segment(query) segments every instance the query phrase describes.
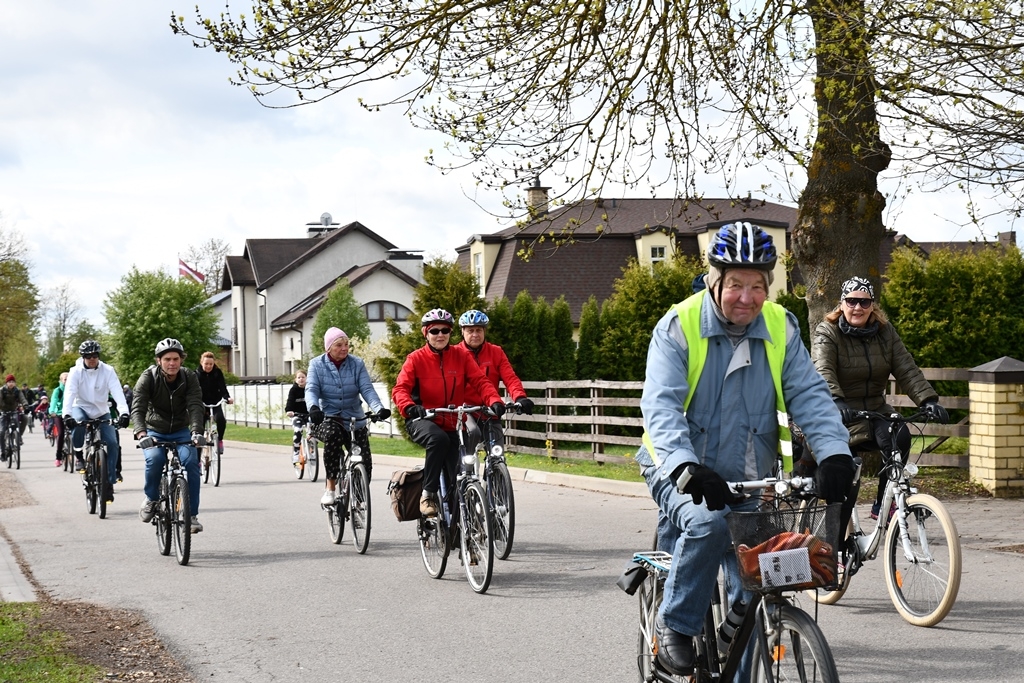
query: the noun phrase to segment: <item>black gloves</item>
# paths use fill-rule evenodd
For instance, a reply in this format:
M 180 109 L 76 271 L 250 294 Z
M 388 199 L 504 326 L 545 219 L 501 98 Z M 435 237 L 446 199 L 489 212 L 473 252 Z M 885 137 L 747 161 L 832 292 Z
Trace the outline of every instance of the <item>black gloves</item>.
M 130 418 L 129 414 L 120 414 L 118 421 L 118 428 L 126 428 L 129 426 Z
M 324 419 L 324 415 L 321 408 L 317 405 L 313 405 L 309 410 L 309 416 L 310 420 L 314 425 L 318 425 L 322 423 Z
M 533 415 L 534 402 L 529 398 L 525 396 L 521 398 L 515 403 L 519 406 L 521 412 L 528 415 Z
M 837 454 L 828 457 L 819 464 L 815 476 L 815 480 L 818 496 L 828 503 L 843 502 L 849 494 L 855 473 L 855 467 L 852 457 L 845 454 Z
M 842 398 L 837 398 L 834 398 L 835 405 L 840 412 L 844 424 L 849 425 L 856 419 L 854 410 L 850 408 Z
M 717 473 L 711 469 L 702 465 L 691 465 L 686 465 L 691 471 L 689 480 L 679 490 L 692 496 L 694 503 L 699 505 L 706 500 L 706 506 L 709 511 L 723 510 L 727 502 L 732 500 L 734 496 L 723 478 Z M 677 488 L 679 485 L 679 478 L 677 478 Z M 685 470 L 679 474 L 684 474 Z
M 77 426 L 78 422 L 74 418 L 70 416 L 64 416 L 64 424 L 66 429 L 73 429 Z
M 381 421 L 386 420 L 391 417 L 391 411 L 387 408 L 381 408 L 376 415 L 376 420 Z
M 505 406 L 502 401 L 498 401 L 490 405 L 490 410 L 495 416 L 500 417 L 504 414 L 505 410 Z
M 424 418 L 426 414 L 426 409 L 419 405 L 414 404 L 409 406 L 405 410 L 405 417 L 407 420 L 420 419 Z
M 143 436 L 139 442 L 139 447 L 143 449 L 147 449 L 155 447 L 157 442 L 155 438 L 147 435 L 148 436 Z
M 196 432 L 192 432 L 191 437 L 192 443 L 197 447 L 201 448 L 206 446 L 206 441 L 205 437 L 202 433 Z
M 947 411 L 935 400 L 931 400 L 924 403 L 921 407 L 931 421 L 943 424 L 948 423 L 949 419 Z

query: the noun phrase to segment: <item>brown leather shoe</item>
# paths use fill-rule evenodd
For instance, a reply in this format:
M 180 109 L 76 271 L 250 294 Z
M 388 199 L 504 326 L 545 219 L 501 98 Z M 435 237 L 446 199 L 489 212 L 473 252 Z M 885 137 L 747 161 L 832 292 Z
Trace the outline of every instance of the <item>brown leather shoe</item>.
M 420 503 L 420 513 L 425 517 L 436 517 L 438 513 L 438 505 L 436 500 L 432 497 L 422 497 Z

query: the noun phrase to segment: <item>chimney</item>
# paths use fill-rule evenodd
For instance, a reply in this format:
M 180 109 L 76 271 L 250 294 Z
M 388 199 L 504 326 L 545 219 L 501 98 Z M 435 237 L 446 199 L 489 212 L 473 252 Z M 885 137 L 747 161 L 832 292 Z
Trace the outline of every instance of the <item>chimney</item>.
M 331 231 L 338 224 L 332 222 L 332 217 L 330 213 L 325 212 L 321 215 L 318 223 L 307 223 L 307 238 L 315 238 L 322 237 Z
M 1002 232 L 998 234 L 998 241 L 1001 246 L 1006 247 L 1014 246 L 1016 243 L 1016 231 L 1010 231 L 1008 232 Z
M 548 209 L 548 190 L 551 188 L 542 186 L 538 175 L 534 180 L 533 184 L 527 189 L 527 203 L 532 215 L 543 215 L 547 213 Z

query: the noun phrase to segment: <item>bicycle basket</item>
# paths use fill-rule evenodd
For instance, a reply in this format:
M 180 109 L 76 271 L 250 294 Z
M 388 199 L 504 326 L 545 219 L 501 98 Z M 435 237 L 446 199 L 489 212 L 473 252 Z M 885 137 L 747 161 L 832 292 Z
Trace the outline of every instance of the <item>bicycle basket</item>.
M 734 545 L 743 587 L 748 590 L 765 593 L 787 590 L 800 590 L 818 587 L 835 588 L 837 576 L 836 544 L 839 534 L 841 503 L 816 505 L 803 508 L 764 508 L 750 512 L 732 512 L 726 518 Z

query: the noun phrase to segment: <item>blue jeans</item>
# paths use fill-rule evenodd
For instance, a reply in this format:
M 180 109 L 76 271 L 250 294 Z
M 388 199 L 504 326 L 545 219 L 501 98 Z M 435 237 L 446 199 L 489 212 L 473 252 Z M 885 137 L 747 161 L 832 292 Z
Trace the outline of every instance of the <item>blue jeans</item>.
M 682 634 L 694 636 L 700 633 L 712 596 L 720 567 L 724 568 L 729 605 L 740 599 L 749 603 L 753 595 L 742 589 L 737 564 L 725 518 L 731 509 L 750 510 L 757 507 L 757 499 L 752 499 L 719 511 L 709 511 L 704 504 L 695 505 L 690 495 L 679 493 L 673 480 L 661 476 L 658 467 L 646 467 L 643 473 L 653 498 L 659 507 L 658 548 L 672 554 L 672 566 L 666 581 L 659 615 L 668 627 Z M 749 680 L 753 638 L 735 680 Z
M 189 443 L 178 447 L 178 456 L 186 472 L 188 482 L 191 513 L 193 517 L 198 516 L 199 510 L 201 475 L 197 451 L 193 444 Z M 144 491 L 148 500 L 154 501 L 159 498 L 160 477 L 167 459 L 167 454 L 163 447 L 144 449 L 144 454 L 146 462 Z M 181 442 L 190 441 L 191 437 L 190 431 L 186 428 L 169 434 L 163 434 L 150 430 L 146 430 L 148 435 L 160 441 L 173 442 Z
M 111 484 L 116 483 L 117 467 L 117 460 L 119 452 L 119 446 L 114 426 L 110 423 L 108 414 L 107 421 L 97 427 L 106 446 L 107 466 L 108 477 Z M 77 424 L 72 431 L 72 447 L 79 455 L 84 444 L 86 429 L 85 424 Z M 71 415 L 73 419 L 80 423 L 91 419 L 82 408 L 76 406 L 71 409 Z

